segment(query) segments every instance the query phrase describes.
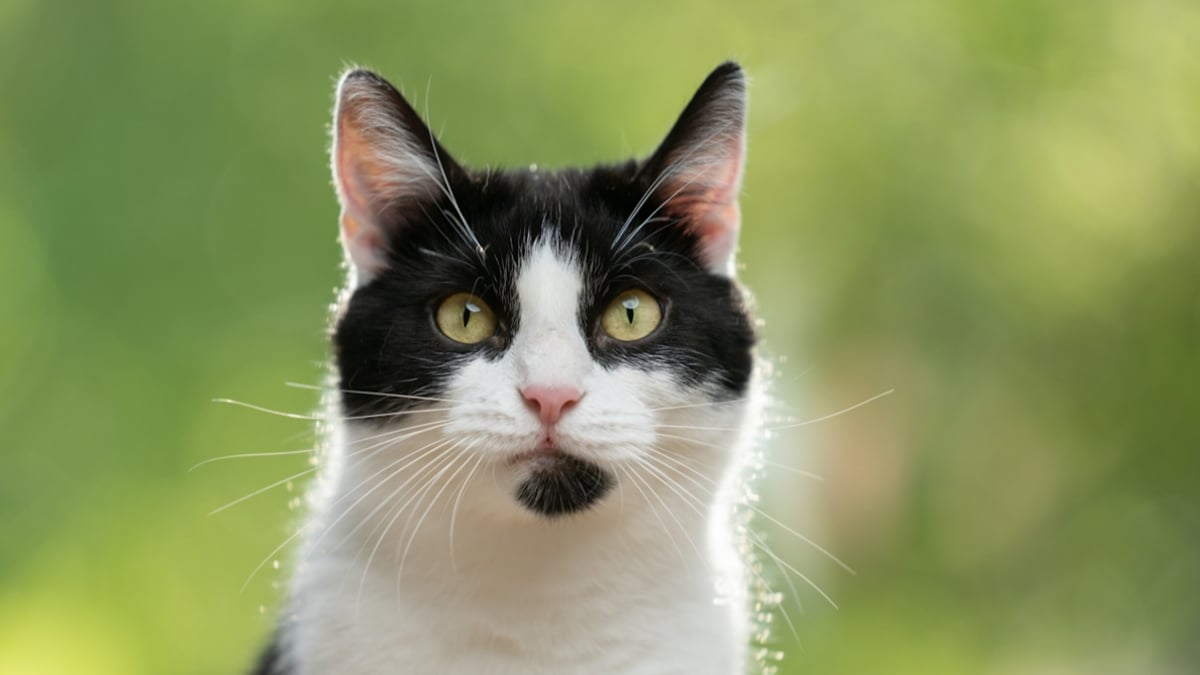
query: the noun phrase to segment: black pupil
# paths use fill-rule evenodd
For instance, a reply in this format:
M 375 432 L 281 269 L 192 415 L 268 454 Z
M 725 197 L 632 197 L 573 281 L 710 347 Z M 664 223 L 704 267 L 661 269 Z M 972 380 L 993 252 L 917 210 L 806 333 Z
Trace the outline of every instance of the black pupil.
M 621 303 L 625 309 L 627 320 L 629 324 L 634 324 L 635 310 L 639 303 L 637 297 L 628 297 Z
M 479 311 L 478 308 L 468 301 L 464 305 L 462 317 L 462 324 L 464 328 L 467 327 L 473 314 Z

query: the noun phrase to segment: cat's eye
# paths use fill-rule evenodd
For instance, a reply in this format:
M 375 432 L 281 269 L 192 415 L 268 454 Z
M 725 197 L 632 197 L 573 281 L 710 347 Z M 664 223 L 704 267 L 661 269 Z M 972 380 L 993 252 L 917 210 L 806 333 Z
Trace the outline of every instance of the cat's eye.
M 441 302 L 436 312 L 436 322 L 440 330 L 449 338 L 462 344 L 476 344 L 494 335 L 498 326 L 494 313 L 482 299 L 469 293 L 460 292 L 450 296 Z
M 660 305 L 656 299 L 646 291 L 639 289 L 632 289 L 621 293 L 611 302 L 602 315 L 601 325 L 606 334 L 619 341 L 634 341 L 645 337 L 655 330 L 660 323 L 662 318 Z

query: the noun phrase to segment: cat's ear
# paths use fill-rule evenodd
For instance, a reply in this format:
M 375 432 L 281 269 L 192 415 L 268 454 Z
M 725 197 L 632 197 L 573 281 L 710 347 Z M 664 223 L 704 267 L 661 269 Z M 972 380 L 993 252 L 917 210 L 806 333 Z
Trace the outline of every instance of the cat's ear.
M 333 123 L 332 172 L 340 208 L 340 239 L 361 283 L 377 275 L 385 265 L 390 241 L 412 221 L 420 216 L 426 205 L 436 200 L 447 177 L 462 171 L 441 147 L 413 108 L 391 84 L 373 72 L 355 68 L 345 73 L 338 82 Z
M 662 210 L 677 219 L 696 234 L 700 240 L 702 261 L 713 272 L 734 276 L 734 255 L 740 223 L 738 200 L 745 154 L 746 80 L 740 66 L 733 62 L 726 62 L 714 70 L 701 85 L 661 145 L 642 168 L 656 182 L 655 195 L 663 205 Z

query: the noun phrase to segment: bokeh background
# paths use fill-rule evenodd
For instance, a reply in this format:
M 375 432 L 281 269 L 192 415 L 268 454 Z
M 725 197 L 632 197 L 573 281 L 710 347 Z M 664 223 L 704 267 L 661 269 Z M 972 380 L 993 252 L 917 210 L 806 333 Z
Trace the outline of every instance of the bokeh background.
M 916 0 L 912 2 L 439 2 L 3 0 L 0 20 L 0 673 L 240 673 L 269 631 L 288 559 L 241 585 L 295 524 L 303 476 L 210 517 L 208 511 L 308 468 L 303 454 L 192 465 L 220 455 L 310 448 L 312 425 L 211 402 L 222 396 L 298 413 L 314 410 L 317 394 L 285 385 L 320 381 L 327 310 L 341 277 L 325 151 L 333 78 L 350 61 L 378 68 L 416 98 L 453 152 L 468 164 L 560 166 L 650 152 L 710 67 L 732 56 L 753 76 L 741 275 L 756 294 L 775 374 L 776 418 L 805 422 L 895 388 L 895 393 L 848 413 L 774 436 L 762 508 L 844 558 L 858 573 L 850 576 L 785 531 L 769 529 L 771 544 L 839 603 L 836 611 L 801 582 L 785 603 L 797 631 L 775 630 L 781 673 L 1061 674 L 1196 673 L 1200 650 L 1200 5 L 1186 0 Z

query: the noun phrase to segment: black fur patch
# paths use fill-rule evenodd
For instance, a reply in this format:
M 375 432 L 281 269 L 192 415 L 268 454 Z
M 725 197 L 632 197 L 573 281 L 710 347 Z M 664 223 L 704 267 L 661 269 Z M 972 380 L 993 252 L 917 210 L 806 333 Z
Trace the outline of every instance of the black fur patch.
M 687 384 L 715 383 L 733 397 L 742 393 L 751 373 L 754 336 L 738 287 L 726 277 L 709 272 L 699 262 L 696 238 L 675 219 L 656 215 L 644 227 L 636 228 L 656 207 L 652 198 L 632 218 L 630 230 L 635 232 L 628 245 L 614 250 L 613 240 L 653 180 L 633 164 L 543 175 L 529 171 L 486 172 L 451 180 L 451 186 L 466 219 L 484 251 L 478 252 L 456 233 L 449 220 L 453 207 L 448 203 L 398 206 L 428 215 L 420 222 L 398 214 L 395 220 L 407 222 L 391 234 L 388 269 L 354 293 L 335 330 L 334 342 L 346 413 L 352 415 L 399 411 L 413 406 L 410 399 L 355 393 L 359 391 L 437 397 L 462 360 L 477 354 L 492 359 L 502 354 L 521 321 L 514 290 L 517 275 L 532 242 L 544 237 L 556 238 L 572 251 L 585 273 L 585 290 L 579 313 L 591 353 L 601 365 L 635 364 L 647 370 L 665 370 Z M 632 287 L 643 287 L 659 299 L 664 311 L 661 327 L 644 340 L 626 344 L 607 337 L 599 327 L 600 316 L 614 296 Z M 497 336 L 479 345 L 462 345 L 443 336 L 432 319 L 438 302 L 459 291 L 474 292 L 492 307 L 500 323 Z
M 520 503 L 533 512 L 549 517 L 555 517 L 585 510 L 602 498 L 613 487 L 613 480 L 607 472 L 595 464 L 567 454 L 535 460 L 538 464 L 518 488 L 516 498 Z
M 286 666 L 283 660 L 279 643 L 279 636 L 277 632 L 272 639 L 266 650 L 263 651 L 259 658 L 250 675 L 288 675 L 292 672 L 290 667 Z
M 352 295 L 333 336 L 345 411 L 350 415 L 396 412 L 412 407 L 415 400 L 377 393 L 438 397 L 462 360 L 476 355 L 499 358 L 520 325 L 520 307 L 516 305 L 515 280 L 532 243 L 549 237 L 569 249 L 584 270 L 584 290 L 579 314 L 591 353 L 601 365 L 634 364 L 643 369 L 668 371 L 684 384 L 715 384 L 731 397 L 742 394 L 751 375 L 754 334 L 739 288 L 728 278 L 710 272 L 701 264 L 700 243 L 683 214 L 674 213 L 655 189 L 665 158 L 675 154 L 693 129 L 713 124 L 704 111 L 726 93 L 744 86 L 738 66 L 727 63 L 708 77 L 660 149 L 646 160 L 590 169 L 549 172 L 526 170 L 472 172 L 460 167 L 434 139 L 420 118 L 393 89 L 396 112 L 426 157 L 439 160 L 456 204 L 440 189 L 433 200 L 392 203 L 382 217 L 387 227 L 387 269 Z M 478 345 L 462 345 L 443 336 L 432 319 L 437 304 L 450 295 L 462 291 L 474 293 L 489 303 L 499 319 L 498 335 Z M 614 296 L 632 287 L 641 287 L 658 297 L 663 310 L 662 326 L 638 342 L 622 343 L 607 337 L 599 326 L 600 315 Z M 382 78 L 366 74 L 377 86 L 391 88 Z M 461 232 L 463 219 L 474 239 Z

